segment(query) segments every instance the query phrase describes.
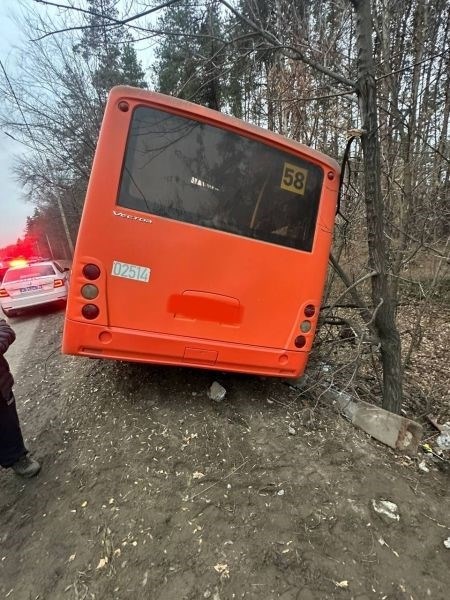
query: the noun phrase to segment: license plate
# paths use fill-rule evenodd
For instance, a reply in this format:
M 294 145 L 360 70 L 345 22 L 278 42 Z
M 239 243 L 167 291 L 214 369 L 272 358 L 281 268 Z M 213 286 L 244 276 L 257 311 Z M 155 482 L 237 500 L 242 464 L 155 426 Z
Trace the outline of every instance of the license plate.
M 31 291 L 35 291 L 41 289 L 43 289 L 43 285 L 37 285 L 39 286 L 34 285 L 23 288 L 20 288 L 20 293 L 25 293 Z
M 148 282 L 150 278 L 151 270 L 150 268 L 117 261 L 113 261 L 112 271 L 111 275 L 115 276 L 130 279 L 143 282 Z

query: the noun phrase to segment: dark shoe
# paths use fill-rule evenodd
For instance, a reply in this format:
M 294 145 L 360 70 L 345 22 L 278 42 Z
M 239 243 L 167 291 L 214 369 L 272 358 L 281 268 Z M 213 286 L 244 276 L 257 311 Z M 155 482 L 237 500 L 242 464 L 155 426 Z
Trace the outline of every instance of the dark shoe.
M 11 467 L 17 475 L 27 478 L 33 477 L 39 473 L 41 466 L 38 462 L 27 455 L 23 455 L 19 460 L 14 463 Z

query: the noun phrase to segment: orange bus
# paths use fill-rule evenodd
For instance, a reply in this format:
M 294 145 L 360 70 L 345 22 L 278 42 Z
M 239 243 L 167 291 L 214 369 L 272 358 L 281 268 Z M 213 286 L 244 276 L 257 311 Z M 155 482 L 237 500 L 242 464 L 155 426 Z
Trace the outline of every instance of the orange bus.
M 63 351 L 68 354 L 295 378 L 304 371 L 314 336 L 324 286 L 338 196 L 339 166 L 334 160 L 306 146 L 237 119 L 179 99 L 144 90 L 121 86 L 110 91 L 95 155 L 74 256 L 63 338 Z

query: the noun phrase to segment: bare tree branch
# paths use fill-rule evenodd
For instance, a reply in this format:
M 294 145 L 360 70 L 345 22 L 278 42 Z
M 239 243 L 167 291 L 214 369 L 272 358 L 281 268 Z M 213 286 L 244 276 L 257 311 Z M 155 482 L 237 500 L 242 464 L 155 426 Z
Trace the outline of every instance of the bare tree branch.
M 312 67 L 340 83 L 355 89 L 355 82 L 352 81 L 334 72 L 320 64 L 306 57 L 298 48 L 290 46 L 284 46 L 274 35 L 269 32 L 264 30 L 255 23 L 243 15 L 232 6 L 225 0 L 219 0 L 219 2 L 227 8 L 238 18 L 245 23 L 270 43 L 273 48 L 279 50 L 288 57 L 299 60 Z

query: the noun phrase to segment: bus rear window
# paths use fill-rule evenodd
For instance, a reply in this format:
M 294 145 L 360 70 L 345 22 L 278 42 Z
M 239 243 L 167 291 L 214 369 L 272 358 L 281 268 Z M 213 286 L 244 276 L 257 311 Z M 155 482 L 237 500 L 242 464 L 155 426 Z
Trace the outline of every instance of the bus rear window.
M 138 107 L 134 112 L 130 129 L 117 204 L 123 207 L 310 252 L 312 248 L 324 172 L 320 167 L 293 154 L 286 153 L 238 134 L 196 121 L 146 107 Z

